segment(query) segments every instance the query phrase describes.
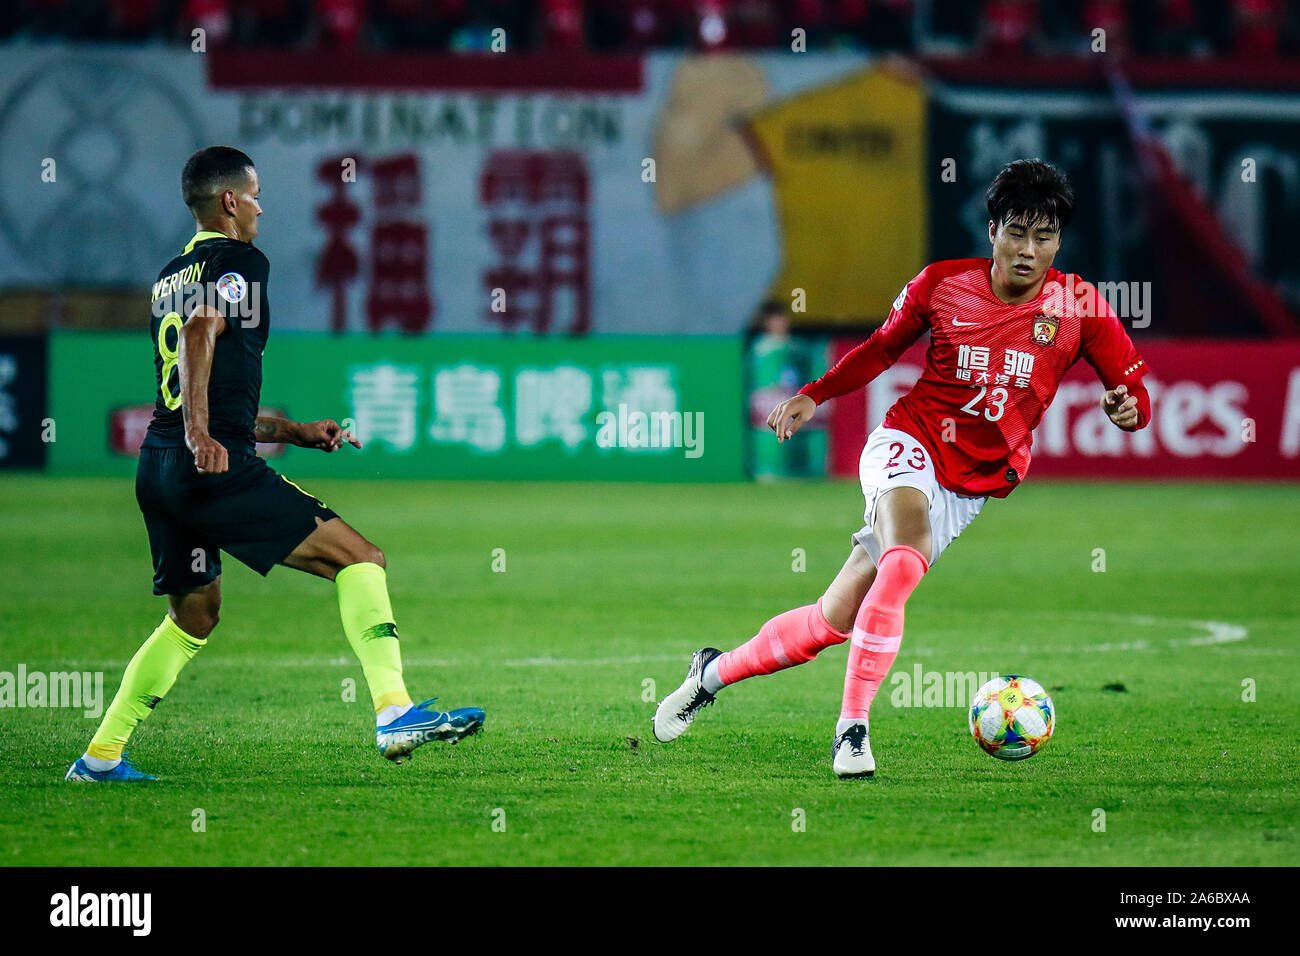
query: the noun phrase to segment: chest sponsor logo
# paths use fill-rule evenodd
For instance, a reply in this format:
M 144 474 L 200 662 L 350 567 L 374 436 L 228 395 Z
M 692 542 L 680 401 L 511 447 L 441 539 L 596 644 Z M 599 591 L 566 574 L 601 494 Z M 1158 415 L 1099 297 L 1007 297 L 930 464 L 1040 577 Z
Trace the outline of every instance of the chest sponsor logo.
M 955 380 L 980 384 L 1013 385 L 1020 388 L 1029 387 L 1035 360 L 1034 354 L 1013 349 L 1005 349 L 1003 368 L 999 375 L 990 366 L 990 348 L 982 346 L 971 346 L 963 344 L 958 346 Z

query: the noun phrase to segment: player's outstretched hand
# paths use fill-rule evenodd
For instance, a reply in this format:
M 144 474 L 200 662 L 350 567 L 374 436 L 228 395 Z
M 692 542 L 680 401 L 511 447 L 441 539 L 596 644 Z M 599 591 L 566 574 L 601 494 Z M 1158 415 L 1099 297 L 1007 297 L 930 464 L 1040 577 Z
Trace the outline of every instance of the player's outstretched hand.
M 360 450 L 362 443 L 349 431 L 330 418 L 314 422 L 300 423 L 297 444 L 302 447 L 319 449 L 328 453 L 337 450 L 345 442 Z
M 812 418 L 816 410 L 816 403 L 805 394 L 797 394 L 781 403 L 769 414 L 767 425 L 774 430 L 780 443 L 792 436 L 801 426 Z
M 341 448 L 344 442 L 358 449 L 362 443 L 356 440 L 356 436 L 344 428 L 333 419 L 322 419 L 318 421 L 304 421 L 298 425 L 298 440 L 293 443 L 308 449 L 319 449 L 323 451 L 334 451 Z
M 228 453 L 226 448 L 220 443 L 207 434 L 196 435 L 187 432 L 185 437 L 186 445 L 194 456 L 195 466 L 200 473 L 209 474 L 225 473 L 228 469 Z
M 1112 422 L 1122 429 L 1131 431 L 1137 427 L 1139 414 L 1137 408 L 1138 401 L 1136 397 L 1129 396 L 1126 385 L 1121 385 L 1116 388 L 1105 392 L 1102 398 L 1102 408 Z

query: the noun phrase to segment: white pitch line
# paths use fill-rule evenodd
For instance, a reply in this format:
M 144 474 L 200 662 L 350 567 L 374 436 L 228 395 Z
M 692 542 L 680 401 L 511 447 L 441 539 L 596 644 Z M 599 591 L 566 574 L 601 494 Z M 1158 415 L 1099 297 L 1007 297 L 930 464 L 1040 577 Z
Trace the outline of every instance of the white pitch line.
M 621 657 L 593 658 L 571 658 L 537 657 L 504 661 L 504 666 L 513 667 L 589 665 L 600 665 L 631 664 L 676 661 L 689 663 L 690 655 L 686 653 L 676 654 L 640 655 Z
M 1225 622 L 1206 621 L 1194 623 L 1210 631 L 1207 635 L 1183 639 L 1183 642 L 1190 646 L 1202 646 L 1238 642 L 1246 639 L 1248 633 L 1245 627 Z
M 489 664 L 511 667 L 574 666 L 602 666 L 670 662 L 690 663 L 690 653 L 592 658 L 563 658 L 544 656 L 518 659 L 496 660 L 486 656 L 458 659 L 403 657 L 403 666 L 437 667 L 471 667 L 476 665 Z M 265 660 L 205 658 L 200 661 L 200 667 L 259 668 L 360 667 L 359 662 L 351 658 L 314 659 L 308 658 L 284 658 Z M 124 667 L 126 658 L 116 660 L 95 660 L 59 661 L 56 670 L 98 670 Z M 28 664 L 28 670 L 47 669 Z
M 1248 637 L 1247 627 L 1229 622 L 1155 617 L 1147 615 L 1127 615 L 1099 612 L 1092 615 L 1077 614 L 1064 616 L 1093 616 L 1143 627 L 1158 627 L 1164 625 L 1182 626 L 1203 631 L 1203 634 L 1168 639 L 1163 645 L 1169 647 L 1192 646 L 1209 646 L 1240 642 Z M 1146 640 L 1140 640 L 1085 646 L 1073 650 L 1088 652 L 1103 652 L 1111 650 L 1158 650 L 1160 645 Z
M 1158 651 L 1164 647 L 1217 646 L 1244 641 L 1248 636 L 1248 628 L 1229 622 L 1155 617 L 1147 615 L 1129 615 L 1100 612 L 1069 612 L 1051 615 L 1060 618 L 1114 621 L 1140 627 L 1181 626 L 1205 632 L 1188 636 L 1171 638 L 1163 642 L 1143 639 L 1084 645 L 1024 644 L 1017 646 L 968 645 L 961 648 L 962 652 L 1071 653 L 1103 653 L 1117 651 Z M 403 659 L 404 666 L 443 668 L 492 664 L 515 668 L 563 666 L 610 666 L 689 661 L 689 653 L 584 658 L 543 656 L 497 660 L 482 655 L 455 659 L 412 657 Z M 340 667 L 359 668 L 359 663 L 350 657 L 337 656 L 330 658 L 284 658 L 261 661 L 244 659 L 204 658 L 201 667 L 295 668 L 318 667 Z M 57 661 L 57 670 L 98 670 L 120 668 L 125 665 L 123 660 L 106 660 Z M 926 657 L 951 653 L 950 649 L 912 645 L 905 641 L 903 647 L 906 657 Z M 1268 649 L 1254 649 L 1250 653 L 1265 653 Z M 1052 612 L 1039 612 L 1042 617 Z
M 1169 638 L 1163 642 L 1144 638 L 1120 641 L 1109 641 L 1092 645 L 1022 644 L 1015 648 L 978 645 L 962 649 L 973 651 L 1003 651 L 1014 650 L 1018 653 L 1054 652 L 1067 653 L 1094 653 L 1146 651 L 1158 651 L 1165 647 L 1214 646 L 1240 642 L 1248 638 L 1248 628 L 1229 622 L 1157 617 L 1148 615 L 1131 615 L 1102 612 L 1036 612 L 1041 616 L 1060 618 L 1113 621 L 1126 625 L 1140 627 L 1182 627 L 1205 632 L 1189 636 Z M 945 652 L 938 649 L 919 649 L 911 653 L 921 656 L 929 656 Z

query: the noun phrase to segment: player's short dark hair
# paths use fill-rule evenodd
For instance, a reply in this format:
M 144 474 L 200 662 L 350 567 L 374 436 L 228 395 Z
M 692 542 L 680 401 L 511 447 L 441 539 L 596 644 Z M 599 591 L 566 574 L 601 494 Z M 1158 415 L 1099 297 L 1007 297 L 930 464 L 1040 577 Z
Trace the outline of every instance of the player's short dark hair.
M 996 227 L 1008 223 L 1020 222 L 1029 225 L 1044 222 L 1057 231 L 1063 231 L 1072 219 L 1076 203 L 1074 190 L 1065 174 L 1054 166 L 1038 159 L 1020 159 L 1006 164 L 995 177 L 987 189 L 986 202 L 989 215 Z
M 187 207 L 196 215 L 205 212 L 208 203 L 227 188 L 233 188 L 254 164 L 250 157 L 240 150 L 226 146 L 210 146 L 197 151 L 188 159 L 181 176 L 182 197 Z

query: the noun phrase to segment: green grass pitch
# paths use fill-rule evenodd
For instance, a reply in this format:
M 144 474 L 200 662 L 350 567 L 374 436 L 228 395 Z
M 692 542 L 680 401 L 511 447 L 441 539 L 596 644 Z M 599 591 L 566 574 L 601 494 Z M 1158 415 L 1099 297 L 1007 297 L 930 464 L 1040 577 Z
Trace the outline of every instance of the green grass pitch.
M 841 645 L 808 665 L 727 689 L 684 738 L 665 747 L 650 737 L 651 695 L 676 687 L 694 648 L 740 644 L 774 613 L 815 600 L 841 564 L 860 519 L 860 492 L 850 484 L 680 486 L 320 481 L 310 488 L 384 549 L 412 694 L 487 708 L 486 732 L 455 747 L 430 743 L 399 767 L 375 754 L 369 698 L 340 627 L 332 584 L 279 568 L 265 581 L 228 558 L 222 625 L 130 745 L 134 760 L 164 779 L 150 787 L 69 785 L 61 778 L 98 723 L 71 709 L 0 709 L 0 860 L 10 865 L 553 864 L 1277 864 L 1296 862 L 1300 663 L 1297 659 L 1300 495 L 1285 485 L 1030 484 L 1005 501 L 994 501 L 924 579 L 908 608 L 907 632 L 894 672 L 1024 672 L 1051 688 L 1060 716 L 1054 740 L 1031 760 L 1004 764 L 981 753 L 968 735 L 963 706 L 895 707 L 904 687 L 890 677 L 873 707 L 874 780 L 836 781 L 828 757 L 846 657 Z M 165 602 L 150 596 L 148 546 L 129 482 L 24 476 L 0 478 L 0 671 L 103 671 L 105 707 L 131 654 L 162 617 Z M 343 701 L 344 680 L 357 681 L 357 703 Z M 492 572 L 494 549 L 504 549 L 505 573 Z

